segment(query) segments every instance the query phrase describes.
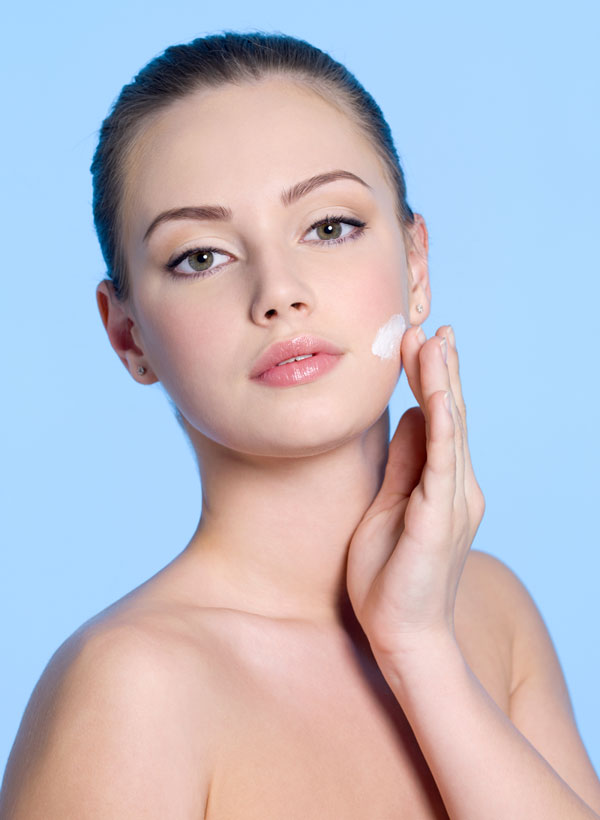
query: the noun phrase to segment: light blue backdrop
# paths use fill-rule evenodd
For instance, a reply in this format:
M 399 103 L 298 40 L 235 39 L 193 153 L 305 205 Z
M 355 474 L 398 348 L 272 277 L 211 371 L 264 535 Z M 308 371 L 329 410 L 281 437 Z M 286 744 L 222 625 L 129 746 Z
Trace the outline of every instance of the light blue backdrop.
M 599 5 L 595 2 L 398 2 L 330 3 L 221 0 L 216 4 L 160 0 L 36 3 L 3 12 L 2 174 L 2 445 L 0 615 L 1 633 L 0 764 L 2 768 L 30 693 L 52 652 L 78 625 L 160 569 L 182 549 L 195 528 L 201 497 L 191 455 L 160 389 L 135 386 L 110 349 L 96 311 L 94 289 L 104 270 L 92 228 L 89 166 L 98 127 L 118 91 L 147 60 L 170 44 L 228 28 L 278 30 L 308 39 L 348 65 L 378 100 L 391 123 L 406 170 L 410 202 L 426 217 L 430 231 L 434 308 L 425 326 L 429 334 L 446 321 L 455 325 L 469 412 L 473 460 L 487 500 L 487 513 L 474 545 L 505 560 L 526 583 L 545 616 L 565 670 L 580 729 L 597 769 L 600 764 L 598 598 L 599 554 L 599 264 Z M 393 423 L 411 399 L 403 381 L 393 401 Z

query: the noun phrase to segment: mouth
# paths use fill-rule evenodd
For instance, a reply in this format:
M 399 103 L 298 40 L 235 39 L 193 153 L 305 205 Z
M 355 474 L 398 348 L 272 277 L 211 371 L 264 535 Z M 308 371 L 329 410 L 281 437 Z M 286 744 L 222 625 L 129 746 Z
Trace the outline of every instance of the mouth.
M 311 353 L 312 354 L 307 354 L 300 356 L 294 357 L 278 363 L 276 366 L 279 367 L 286 364 L 296 361 L 300 361 L 308 358 L 312 358 L 315 354 Z
M 343 355 L 343 351 L 333 343 L 319 337 L 304 335 L 292 339 L 274 343 L 257 359 L 250 373 L 250 378 L 264 381 L 265 374 L 272 370 L 286 371 L 292 372 L 289 368 L 295 368 L 293 372 L 298 373 L 302 372 L 307 373 L 311 371 L 306 368 L 316 367 L 318 359 L 320 368 L 329 359 L 338 359 Z
M 278 363 L 258 376 L 255 380 L 264 385 L 271 387 L 290 387 L 314 381 L 329 372 L 342 358 L 342 354 L 331 354 L 323 352 L 318 352 L 288 359 Z

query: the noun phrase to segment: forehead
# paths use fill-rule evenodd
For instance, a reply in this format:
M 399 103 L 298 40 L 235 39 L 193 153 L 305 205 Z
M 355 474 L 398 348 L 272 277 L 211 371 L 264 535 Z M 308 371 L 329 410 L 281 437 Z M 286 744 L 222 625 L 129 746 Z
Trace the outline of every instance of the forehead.
M 226 86 L 192 93 L 168 106 L 150 124 L 138 140 L 131 156 L 126 178 L 125 215 L 131 217 L 130 228 L 135 231 L 135 223 L 146 224 L 159 211 L 186 205 L 212 202 L 242 209 L 258 202 L 278 201 L 282 189 L 314 174 L 342 168 L 358 175 L 376 190 L 393 199 L 380 158 L 365 134 L 350 116 L 309 88 L 285 78 L 269 78 L 256 83 Z

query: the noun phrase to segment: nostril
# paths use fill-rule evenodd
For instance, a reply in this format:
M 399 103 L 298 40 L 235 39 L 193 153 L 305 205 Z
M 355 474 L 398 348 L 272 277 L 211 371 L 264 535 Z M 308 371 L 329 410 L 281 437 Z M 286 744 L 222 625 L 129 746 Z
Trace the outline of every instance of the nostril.
M 276 314 L 276 310 L 274 309 L 269 309 L 265 314 L 266 317 L 269 318 Z

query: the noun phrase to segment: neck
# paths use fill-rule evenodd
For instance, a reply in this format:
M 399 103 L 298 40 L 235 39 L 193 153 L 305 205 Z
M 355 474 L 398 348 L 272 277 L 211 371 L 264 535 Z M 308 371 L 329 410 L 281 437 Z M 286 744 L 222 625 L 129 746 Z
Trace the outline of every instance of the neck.
M 257 458 L 229 450 L 206 438 L 195 442 L 202 480 L 203 508 L 199 526 L 187 549 L 188 557 L 199 559 L 210 578 L 211 595 L 217 604 L 272 617 L 291 618 L 320 622 L 343 621 L 350 609 L 346 589 L 346 563 L 348 548 L 354 531 L 380 488 L 387 458 L 389 435 L 389 414 L 387 410 L 379 420 L 360 436 L 324 453 L 298 458 Z

